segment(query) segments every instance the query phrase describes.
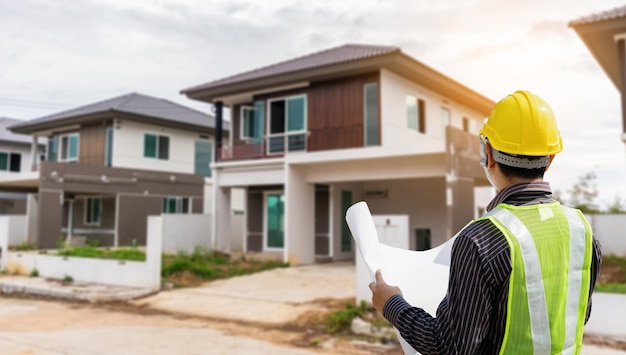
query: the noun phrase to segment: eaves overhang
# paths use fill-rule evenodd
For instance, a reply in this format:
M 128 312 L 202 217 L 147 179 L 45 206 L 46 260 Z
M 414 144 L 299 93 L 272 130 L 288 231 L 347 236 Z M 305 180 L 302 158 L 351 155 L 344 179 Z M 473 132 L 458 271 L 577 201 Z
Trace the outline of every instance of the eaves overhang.
M 43 132 L 48 132 L 69 127 L 77 127 L 84 125 L 95 124 L 116 119 L 125 119 L 155 125 L 196 131 L 204 133 L 214 133 L 214 128 L 164 119 L 156 117 L 146 116 L 113 109 L 84 115 L 73 116 L 47 121 L 30 123 L 26 122 L 22 124 L 10 127 L 9 130 L 15 133 L 30 134 L 37 134 Z
M 568 25 L 573 28 L 580 38 L 614 85 L 619 91 L 621 87 L 620 68 L 618 50 L 616 39 L 622 36 L 626 36 L 626 17 L 618 17 L 600 21 L 590 22 L 572 22 Z
M 398 51 L 393 53 L 359 60 L 301 70 L 287 73 L 220 85 L 198 87 L 182 90 L 181 93 L 192 99 L 211 103 L 229 97 L 233 98 L 244 93 L 267 92 L 270 88 L 293 85 L 300 83 L 309 83 L 343 78 L 363 74 L 378 72 L 384 68 L 392 71 L 402 76 L 419 83 L 441 95 L 456 101 L 487 116 L 495 104 L 495 102 L 425 65 Z

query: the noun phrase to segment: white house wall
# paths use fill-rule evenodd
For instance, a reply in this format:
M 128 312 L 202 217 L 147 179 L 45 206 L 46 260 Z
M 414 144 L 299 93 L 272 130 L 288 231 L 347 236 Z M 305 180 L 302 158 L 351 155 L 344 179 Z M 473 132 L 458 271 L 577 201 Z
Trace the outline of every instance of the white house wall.
M 125 120 L 120 123 L 114 126 L 113 149 L 112 165 L 115 167 L 124 168 L 152 170 L 194 174 L 194 163 L 195 141 L 200 138 L 198 133 L 167 127 L 163 127 Z M 144 133 L 160 135 L 169 137 L 169 160 L 163 160 L 151 158 L 144 158 L 143 154 L 144 146 Z
M 29 145 L 19 144 L 15 144 L 4 142 L 0 144 L 0 152 L 13 153 L 18 153 L 21 155 L 20 162 L 20 173 L 28 173 L 32 171 L 32 155 L 31 150 Z M 0 171 L 0 177 L 11 176 L 16 176 L 19 172 Z M 36 158 L 39 159 L 39 157 Z
M 384 190 L 388 193 L 386 198 L 380 198 L 364 199 L 368 204 L 372 214 L 409 215 L 409 244 L 411 249 L 415 249 L 415 228 L 427 228 L 431 230 L 431 246 L 435 247 L 445 242 L 450 236 L 446 235 L 447 211 L 445 189 L 446 183 L 444 177 L 434 178 L 415 179 L 405 180 L 393 180 L 366 182 L 363 186 L 364 192 L 375 190 Z
M 451 115 L 451 125 L 458 128 L 463 129 L 463 117 L 470 119 L 470 132 L 477 133 L 485 117 L 475 111 L 470 109 L 404 78 L 390 71 L 383 69 L 380 76 L 381 91 L 382 146 L 395 145 L 431 145 L 442 144 L 445 139 L 445 132 L 441 116 L 441 107 L 449 108 Z M 425 124 L 426 134 L 420 133 L 407 127 L 406 98 L 408 94 L 425 101 Z
M 214 174 L 219 174 L 219 187 L 238 187 L 251 186 L 274 185 L 282 185 L 285 181 L 285 172 L 283 159 L 273 161 L 232 163 L 227 165 L 225 164 L 218 168 L 214 169 Z

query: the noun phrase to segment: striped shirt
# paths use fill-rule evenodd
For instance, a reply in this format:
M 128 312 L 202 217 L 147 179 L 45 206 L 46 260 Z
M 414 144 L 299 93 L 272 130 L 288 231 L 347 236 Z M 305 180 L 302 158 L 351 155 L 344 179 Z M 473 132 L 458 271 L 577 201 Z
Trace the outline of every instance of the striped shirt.
M 384 305 L 383 316 L 393 324 L 408 343 L 422 354 L 498 354 L 503 340 L 506 324 L 509 279 L 512 269 L 508 243 L 502 232 L 488 220 L 480 220 L 469 225 L 460 232 L 452 247 L 448 289 L 446 295 L 439 306 L 435 318 L 419 307 L 413 307 L 400 295 L 394 295 Z M 549 183 L 541 181 L 511 185 L 499 192 L 487 207 L 488 212 L 502 202 L 512 205 L 530 205 L 554 202 Z M 585 322 L 588 320 L 591 310 L 591 297 L 600 267 L 601 259 L 601 250 L 598 242 L 594 237 L 591 270 L 589 300 Z

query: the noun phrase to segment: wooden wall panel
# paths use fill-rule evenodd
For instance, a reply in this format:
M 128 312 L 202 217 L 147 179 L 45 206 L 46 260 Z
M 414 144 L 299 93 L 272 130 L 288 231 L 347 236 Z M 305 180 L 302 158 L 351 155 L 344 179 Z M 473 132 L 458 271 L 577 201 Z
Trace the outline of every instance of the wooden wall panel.
M 364 115 L 363 88 L 366 83 L 379 82 L 379 73 L 365 75 L 326 82 L 313 83 L 308 92 L 308 128 L 310 133 L 308 145 L 308 150 L 313 151 L 359 147 L 364 146 L 364 129 L 363 125 Z
M 104 166 L 106 139 L 106 131 L 107 125 L 99 124 L 96 125 L 82 126 L 80 130 L 79 157 L 79 163 L 91 165 Z

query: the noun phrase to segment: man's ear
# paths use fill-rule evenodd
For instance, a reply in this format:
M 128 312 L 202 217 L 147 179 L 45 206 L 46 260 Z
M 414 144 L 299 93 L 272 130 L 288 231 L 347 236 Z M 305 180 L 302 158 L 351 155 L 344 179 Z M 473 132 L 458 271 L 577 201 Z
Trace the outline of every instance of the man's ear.
M 486 166 L 487 168 L 491 168 L 495 166 L 496 163 L 493 157 L 492 148 L 490 144 L 488 142 L 486 145 Z

